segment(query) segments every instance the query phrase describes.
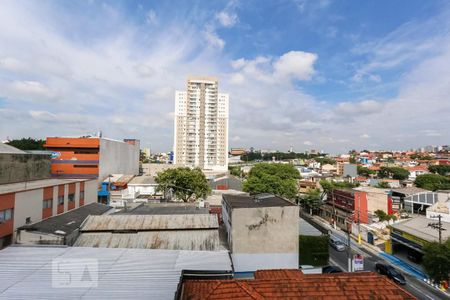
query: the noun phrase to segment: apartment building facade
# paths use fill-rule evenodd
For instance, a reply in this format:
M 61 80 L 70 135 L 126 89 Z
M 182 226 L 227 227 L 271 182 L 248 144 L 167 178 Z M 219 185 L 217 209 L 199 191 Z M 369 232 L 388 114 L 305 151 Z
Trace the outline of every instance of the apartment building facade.
M 45 144 L 46 149 L 53 152 L 51 164 L 51 171 L 52 177 L 63 178 L 96 178 L 101 182 L 111 174 L 120 174 L 139 175 L 139 154 L 140 146 L 139 140 L 131 139 L 127 139 L 123 141 L 115 140 L 99 137 L 48 137 Z
M 175 96 L 174 139 L 174 164 L 178 164 L 191 167 L 198 167 L 204 170 L 224 171 L 228 170 L 228 127 L 229 105 L 229 94 L 218 93 L 218 80 L 215 78 L 197 78 L 188 78 L 186 91 L 176 91 Z
M 24 225 L 40 221 L 47 218 L 61 214 L 68 211 L 97 201 L 97 183 L 95 179 L 45 179 L 26 182 L 11 183 L 0 185 L 0 249 L 12 243 L 14 239 L 14 234 L 18 228 Z

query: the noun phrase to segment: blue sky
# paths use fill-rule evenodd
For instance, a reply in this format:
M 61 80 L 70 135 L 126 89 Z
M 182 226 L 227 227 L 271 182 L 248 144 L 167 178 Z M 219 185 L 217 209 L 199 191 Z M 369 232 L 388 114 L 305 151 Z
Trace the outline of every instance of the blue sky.
M 230 146 L 286 150 L 292 145 L 295 150 L 320 149 L 331 152 L 344 152 L 350 149 L 405 149 L 430 144 L 449 144 L 450 102 L 450 6 L 447 1 L 348 1 L 324 0 L 236 1 L 2 1 L 0 12 L 0 139 L 28 136 L 41 138 L 52 135 L 78 135 L 102 130 L 105 136 L 119 139 L 133 137 L 141 139 L 143 145 L 157 151 L 166 151 L 172 148 L 174 91 L 184 88 L 187 75 L 218 76 L 221 90 L 230 94 Z

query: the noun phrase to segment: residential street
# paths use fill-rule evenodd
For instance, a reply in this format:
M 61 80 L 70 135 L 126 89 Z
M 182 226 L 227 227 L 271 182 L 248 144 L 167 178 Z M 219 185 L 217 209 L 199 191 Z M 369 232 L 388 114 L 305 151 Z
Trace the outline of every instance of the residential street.
M 358 245 L 358 243 L 351 239 L 351 246 L 352 254 L 359 253 L 364 257 L 364 271 L 369 271 L 376 272 L 375 265 L 378 262 L 389 264 L 398 269 L 406 278 L 407 284 L 403 287 L 419 299 L 450 299 L 450 297 L 446 295 L 442 292 L 432 287 L 401 269 L 396 265 L 394 265 L 386 261 L 371 249 L 369 249 L 362 245 Z M 329 249 L 330 253 L 330 264 L 340 267 L 342 270 L 347 271 L 347 251 L 339 252 L 330 247 Z M 332 231 L 332 235 L 338 238 L 347 245 L 347 237 L 343 231 L 333 229 L 329 224 L 321 222 L 317 219 L 313 220 L 317 223 L 315 224 Z

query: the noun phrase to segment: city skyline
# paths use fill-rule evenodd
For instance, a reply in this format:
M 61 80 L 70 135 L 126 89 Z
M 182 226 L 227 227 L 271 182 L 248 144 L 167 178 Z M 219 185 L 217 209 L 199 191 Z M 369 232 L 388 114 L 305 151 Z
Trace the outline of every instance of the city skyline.
M 166 151 L 173 146 L 173 94 L 189 75 L 217 76 L 221 84 L 221 90 L 230 94 L 229 147 L 290 149 L 291 144 L 295 150 L 320 149 L 333 153 L 345 152 L 351 149 L 406 149 L 429 145 L 446 145 L 449 139 L 450 88 L 447 83 L 450 76 L 450 40 L 447 33 L 450 28 L 450 5 L 442 1 L 351 2 L 298 0 L 273 2 L 181 2 L 177 5 L 167 3 L 127 2 L 106 3 L 95 1 L 73 3 L 4 1 L 0 13 L 0 96 L 0 139 L 10 138 L 79 135 L 102 130 L 106 136 L 118 139 L 131 136 L 141 140 L 144 148 L 149 146 L 156 151 Z

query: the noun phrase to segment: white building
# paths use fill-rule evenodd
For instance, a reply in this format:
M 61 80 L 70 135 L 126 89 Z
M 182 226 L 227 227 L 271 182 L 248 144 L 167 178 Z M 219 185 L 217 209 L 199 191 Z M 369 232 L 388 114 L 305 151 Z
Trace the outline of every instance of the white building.
M 228 169 L 228 136 L 229 94 L 218 93 L 218 80 L 215 78 L 189 78 L 187 82 L 187 91 L 176 91 L 175 96 L 174 141 L 174 164 L 179 164 L 191 167 L 198 167 L 204 170 L 225 171 Z

